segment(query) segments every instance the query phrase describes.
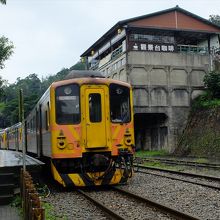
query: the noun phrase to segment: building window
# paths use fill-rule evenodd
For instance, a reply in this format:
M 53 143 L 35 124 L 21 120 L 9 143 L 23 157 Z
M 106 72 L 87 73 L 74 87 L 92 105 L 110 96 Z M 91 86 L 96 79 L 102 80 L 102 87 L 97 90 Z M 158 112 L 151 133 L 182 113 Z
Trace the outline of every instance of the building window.
M 165 36 L 155 35 L 139 34 L 131 34 L 129 38 L 130 41 L 135 41 L 146 42 L 163 43 L 175 43 L 175 41 L 174 36 Z

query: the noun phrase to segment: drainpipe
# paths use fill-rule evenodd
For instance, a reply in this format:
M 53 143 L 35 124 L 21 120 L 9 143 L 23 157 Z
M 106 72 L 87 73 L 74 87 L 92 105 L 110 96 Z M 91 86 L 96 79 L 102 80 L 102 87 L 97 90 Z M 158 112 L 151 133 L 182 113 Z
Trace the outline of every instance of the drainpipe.
M 210 69 L 212 72 L 213 68 L 213 55 L 211 51 L 210 44 L 210 35 L 208 35 L 208 51 L 210 63 Z

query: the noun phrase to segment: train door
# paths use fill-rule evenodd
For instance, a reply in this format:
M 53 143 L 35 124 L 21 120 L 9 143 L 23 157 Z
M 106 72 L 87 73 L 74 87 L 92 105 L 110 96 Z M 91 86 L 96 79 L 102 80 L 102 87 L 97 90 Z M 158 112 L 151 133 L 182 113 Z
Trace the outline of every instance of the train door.
M 101 88 L 96 88 L 92 87 L 94 88 L 86 88 L 85 91 L 85 109 L 86 117 L 85 115 L 86 133 L 86 148 L 100 148 L 107 147 L 107 143 L 106 124 L 106 114 L 107 114 L 106 110 L 105 91 L 103 87 Z

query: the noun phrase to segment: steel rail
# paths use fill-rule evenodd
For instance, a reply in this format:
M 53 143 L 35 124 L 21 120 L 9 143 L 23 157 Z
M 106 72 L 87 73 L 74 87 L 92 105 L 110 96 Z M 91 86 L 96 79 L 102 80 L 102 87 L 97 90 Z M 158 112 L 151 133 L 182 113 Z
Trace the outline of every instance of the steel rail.
M 136 158 L 139 159 L 143 159 L 145 161 L 161 161 L 163 163 L 174 164 L 179 165 L 192 166 L 196 167 L 209 168 L 220 169 L 220 164 L 218 163 L 207 163 L 203 162 L 201 163 L 193 161 L 177 160 L 166 158 L 160 158 L 154 157 L 150 158 L 152 157 L 146 158 L 147 157 L 143 158 Z
M 169 207 L 165 205 L 149 199 L 142 197 L 132 193 L 132 192 L 115 187 L 111 187 L 115 190 L 130 197 L 134 198 L 145 203 L 149 205 L 150 207 L 155 208 L 161 212 L 166 213 L 164 214 L 169 214 L 175 218 L 177 219 L 190 220 L 199 220 L 200 218 L 187 213 L 182 212 L 176 209 Z
M 83 191 L 79 189 L 77 189 L 77 192 L 81 194 L 85 197 L 92 202 L 102 210 L 110 216 L 117 220 L 126 220 L 126 219 L 122 217 L 118 214 L 115 212 L 114 212 L 106 206 L 102 204 L 97 200 L 90 196 L 86 193 Z
M 140 165 L 135 164 L 134 167 L 136 167 L 152 170 L 161 171 L 175 174 L 189 176 L 194 177 L 201 178 L 213 181 L 219 181 L 220 183 L 220 177 L 210 176 L 198 174 L 192 173 L 183 172 L 167 169 L 160 168 L 148 166 Z
M 157 174 L 144 171 L 142 171 L 138 170 L 138 172 L 146 174 L 148 174 L 161 177 L 170 179 L 175 180 L 176 180 L 184 182 L 193 184 L 203 186 L 203 187 L 207 187 L 213 189 L 220 190 L 220 186 L 216 186 L 204 183 L 194 181 L 190 180 L 185 180 L 180 178 L 168 176 L 166 176 L 162 174 Z

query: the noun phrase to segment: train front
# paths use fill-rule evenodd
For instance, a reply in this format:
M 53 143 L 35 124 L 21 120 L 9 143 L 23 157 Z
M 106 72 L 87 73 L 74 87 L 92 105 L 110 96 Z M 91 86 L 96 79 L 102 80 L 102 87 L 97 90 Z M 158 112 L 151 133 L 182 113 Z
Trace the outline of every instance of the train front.
M 65 187 L 74 186 L 83 186 L 106 185 L 127 183 L 128 179 L 132 176 L 133 170 L 132 166 L 133 162 L 134 138 L 132 103 L 132 91 L 128 84 L 112 80 L 95 78 L 91 79 L 69 80 L 62 84 L 55 84 L 54 88 L 51 93 L 51 106 L 54 106 L 54 111 L 51 112 L 52 119 L 51 122 L 52 156 L 51 165 L 52 163 L 52 172 L 55 179 Z

